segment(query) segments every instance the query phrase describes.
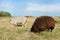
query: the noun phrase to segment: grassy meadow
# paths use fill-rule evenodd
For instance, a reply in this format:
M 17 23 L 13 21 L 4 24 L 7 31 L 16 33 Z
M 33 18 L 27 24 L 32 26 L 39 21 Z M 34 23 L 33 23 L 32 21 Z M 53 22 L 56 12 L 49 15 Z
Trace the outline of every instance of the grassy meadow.
M 0 40 L 60 40 L 60 17 L 54 17 L 57 22 L 53 31 L 51 32 L 44 31 L 39 33 L 34 33 L 30 32 L 31 25 L 32 25 L 35 19 L 31 18 L 33 19 L 29 18 L 27 22 L 26 27 L 15 26 L 10 24 L 9 21 L 10 23 L 10 17 L 0 17 Z

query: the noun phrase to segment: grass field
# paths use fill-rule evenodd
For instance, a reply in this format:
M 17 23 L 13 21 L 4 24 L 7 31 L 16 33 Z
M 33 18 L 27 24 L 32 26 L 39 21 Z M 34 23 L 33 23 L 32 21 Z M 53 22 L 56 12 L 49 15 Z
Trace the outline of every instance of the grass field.
M 26 25 L 26 27 L 22 27 L 18 26 L 20 27 L 12 25 L 9 23 L 10 19 L 10 17 L 1 17 L 0 20 L 0 40 L 60 40 L 60 17 L 54 17 L 57 22 L 55 27 L 53 31 L 52 32 L 48 32 L 46 31 L 38 33 L 34 33 L 30 32 L 31 25 L 33 24 L 34 20 L 35 19 L 29 19 Z

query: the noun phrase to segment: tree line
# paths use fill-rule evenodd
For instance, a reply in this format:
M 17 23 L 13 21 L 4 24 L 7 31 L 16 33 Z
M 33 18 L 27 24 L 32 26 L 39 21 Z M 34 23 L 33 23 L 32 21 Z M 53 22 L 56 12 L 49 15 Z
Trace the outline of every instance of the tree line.
M 11 17 L 11 14 L 9 12 L 1 11 L 0 12 L 0 17 Z

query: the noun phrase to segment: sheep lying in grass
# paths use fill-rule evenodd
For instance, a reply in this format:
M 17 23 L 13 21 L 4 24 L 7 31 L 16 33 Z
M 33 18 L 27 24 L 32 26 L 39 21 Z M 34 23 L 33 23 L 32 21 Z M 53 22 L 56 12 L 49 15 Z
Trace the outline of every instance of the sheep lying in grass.
M 18 16 L 20 17 L 15 17 L 11 18 L 10 23 L 11 24 L 19 26 L 25 26 L 25 25 L 27 21 L 27 17 L 23 16 Z

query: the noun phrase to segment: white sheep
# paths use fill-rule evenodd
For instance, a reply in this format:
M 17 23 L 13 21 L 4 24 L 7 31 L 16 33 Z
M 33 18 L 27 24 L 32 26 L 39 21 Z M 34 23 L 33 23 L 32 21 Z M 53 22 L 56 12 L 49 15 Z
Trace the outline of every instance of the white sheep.
M 21 26 L 25 26 L 25 25 L 27 21 L 27 17 L 21 16 L 17 17 L 15 17 L 11 18 L 10 23 L 11 24 Z

